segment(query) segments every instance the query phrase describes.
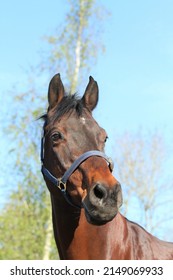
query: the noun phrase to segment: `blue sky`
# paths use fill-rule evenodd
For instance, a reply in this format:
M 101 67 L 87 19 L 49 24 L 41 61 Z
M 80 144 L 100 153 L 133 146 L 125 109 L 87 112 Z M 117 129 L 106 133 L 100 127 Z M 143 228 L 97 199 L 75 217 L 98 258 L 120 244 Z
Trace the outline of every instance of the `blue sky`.
M 104 31 L 104 41 L 106 48 L 106 53 L 100 56 L 97 64 L 90 73 L 98 81 L 100 89 L 100 108 L 104 104 L 105 108 L 109 107 L 109 114 L 112 120 L 112 113 L 114 113 L 115 128 L 122 130 L 143 125 L 151 127 L 164 125 L 172 127 L 173 115 L 172 111 L 173 97 L 173 86 L 172 82 L 173 66 L 173 21 L 172 17 L 173 5 L 172 1 L 126 1 L 102 1 L 107 8 L 112 14 L 106 21 Z M 42 1 L 30 1 L 26 3 L 22 1 L 18 0 L 14 4 L 10 1 L 6 1 L 1 4 L 0 18 L 1 38 L 0 67 L 0 88 L 1 99 L 4 98 L 3 93 L 17 83 L 22 84 L 24 72 L 28 65 L 37 65 L 40 59 L 39 51 L 44 45 L 43 36 L 52 33 L 57 25 L 62 23 L 63 17 L 66 10 L 65 1 L 60 0 Z M 108 112 L 104 109 L 106 118 Z M 88 77 L 86 77 L 86 84 L 88 81 Z
M 98 82 L 100 90 L 100 99 L 98 107 L 95 112 L 96 118 L 99 122 L 108 132 L 109 136 L 108 151 L 111 150 L 115 133 L 121 133 L 127 130 L 137 130 L 140 126 L 152 130 L 156 128 L 160 129 L 170 144 L 172 142 L 173 130 L 173 38 L 173 0 L 147 0 L 143 1 L 133 0 L 125 0 L 121 1 L 113 0 L 102 1 L 105 7 L 111 12 L 111 16 L 105 22 L 103 38 L 106 49 L 105 53 L 99 56 L 97 64 L 88 75 L 92 75 Z M 0 17 L 0 36 L 1 40 L 0 49 L 0 92 L 1 114 L 5 115 L 9 114 L 7 109 L 13 102 L 13 95 L 8 91 L 15 85 L 19 85 L 21 89 L 25 90 L 25 71 L 29 65 L 36 66 L 40 61 L 40 49 L 47 48 L 43 40 L 44 35 L 53 34 L 57 25 L 62 24 L 66 10 L 66 1 L 60 0 L 52 0 L 46 1 L 36 0 L 24 1 L 20 0 L 12 1 L 7 0 L 1 2 Z M 0 143 L 1 149 L 0 154 L 1 166 L 5 167 L 5 163 L 8 156 L 5 152 L 8 143 L 1 129 L 0 134 Z M 5 178 L 6 175 L 0 178 L 0 186 L 4 186 Z M 170 150 L 170 162 L 173 162 L 172 150 Z M 172 163 L 168 168 L 168 172 L 172 173 Z M 0 188 L 0 195 L 4 194 L 4 189 Z M 86 77 L 86 85 L 88 82 L 88 77 Z M 81 95 L 84 89 L 81 89 Z

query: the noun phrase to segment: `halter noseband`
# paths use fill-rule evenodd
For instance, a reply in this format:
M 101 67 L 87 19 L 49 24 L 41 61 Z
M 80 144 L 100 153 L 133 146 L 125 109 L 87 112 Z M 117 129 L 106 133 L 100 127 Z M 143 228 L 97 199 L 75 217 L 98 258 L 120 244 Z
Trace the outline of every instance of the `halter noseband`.
M 103 158 L 108 162 L 110 171 L 112 172 L 113 168 L 113 162 L 111 158 L 107 157 L 104 153 L 97 150 L 92 150 L 84 153 L 75 160 L 70 167 L 64 174 L 61 178 L 58 178 L 58 179 L 49 172 L 48 169 L 46 169 L 43 162 L 44 160 L 44 146 L 45 138 L 46 137 L 42 136 L 41 141 L 41 161 L 42 165 L 41 167 L 41 171 L 43 175 L 44 176 L 57 187 L 60 189 L 64 197 L 69 204 L 78 208 L 82 208 L 71 201 L 71 198 L 67 192 L 66 188 L 66 184 L 69 178 L 72 174 L 79 166 L 79 165 L 87 159 L 92 156 L 98 156 Z

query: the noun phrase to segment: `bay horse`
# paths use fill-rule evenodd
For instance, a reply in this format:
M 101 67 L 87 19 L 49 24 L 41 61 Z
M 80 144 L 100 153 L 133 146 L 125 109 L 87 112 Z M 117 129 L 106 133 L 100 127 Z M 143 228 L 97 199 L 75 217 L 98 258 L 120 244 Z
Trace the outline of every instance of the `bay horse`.
M 44 117 L 43 138 L 42 136 L 41 150 L 42 172 L 51 196 L 53 226 L 55 239 L 59 253 L 60 259 L 91 260 L 101 259 L 106 260 L 112 259 L 125 260 L 132 260 L 142 259 L 146 260 L 157 259 L 173 259 L 173 243 L 162 241 L 153 236 L 140 226 L 124 217 L 118 210 L 122 204 L 122 194 L 121 185 L 112 174 L 113 163 L 104 153 L 104 149 L 105 143 L 108 137 L 105 130 L 99 126 L 92 116 L 92 112 L 98 102 L 98 86 L 96 81 L 91 76 L 82 99 L 74 95 L 66 95 L 60 74 L 56 74 L 50 82 L 48 92 L 48 99 L 49 105 L 47 113 Z

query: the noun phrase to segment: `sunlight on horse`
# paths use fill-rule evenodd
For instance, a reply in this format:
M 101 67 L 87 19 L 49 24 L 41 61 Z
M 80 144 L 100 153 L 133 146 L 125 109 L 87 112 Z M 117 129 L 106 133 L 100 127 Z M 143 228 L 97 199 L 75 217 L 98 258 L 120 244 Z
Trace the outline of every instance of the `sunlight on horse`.
M 121 260 L 130 259 L 173 259 L 173 243 L 162 241 L 150 234 L 140 226 L 135 223 L 128 220 L 118 211 L 122 203 L 122 194 L 121 185 L 112 174 L 113 163 L 104 153 L 104 148 L 107 137 L 105 130 L 99 126 L 92 116 L 92 111 L 96 106 L 98 102 L 98 86 L 96 81 L 91 76 L 84 94 L 81 99 L 75 95 L 65 95 L 64 87 L 59 74 L 56 74 L 52 79 L 49 85 L 48 96 L 49 107 L 46 115 L 43 116 L 44 120 L 43 134 L 41 148 L 42 172 L 51 196 L 54 234 L 59 254 L 61 259 L 117 259 Z

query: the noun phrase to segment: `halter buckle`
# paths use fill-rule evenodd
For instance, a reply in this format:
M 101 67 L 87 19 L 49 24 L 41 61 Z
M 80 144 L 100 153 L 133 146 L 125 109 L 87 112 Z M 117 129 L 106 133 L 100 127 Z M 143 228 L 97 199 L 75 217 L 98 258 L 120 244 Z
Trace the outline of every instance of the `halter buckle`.
M 61 178 L 60 180 L 59 178 L 57 186 L 61 191 L 65 192 L 66 190 L 66 182 L 64 183 Z

